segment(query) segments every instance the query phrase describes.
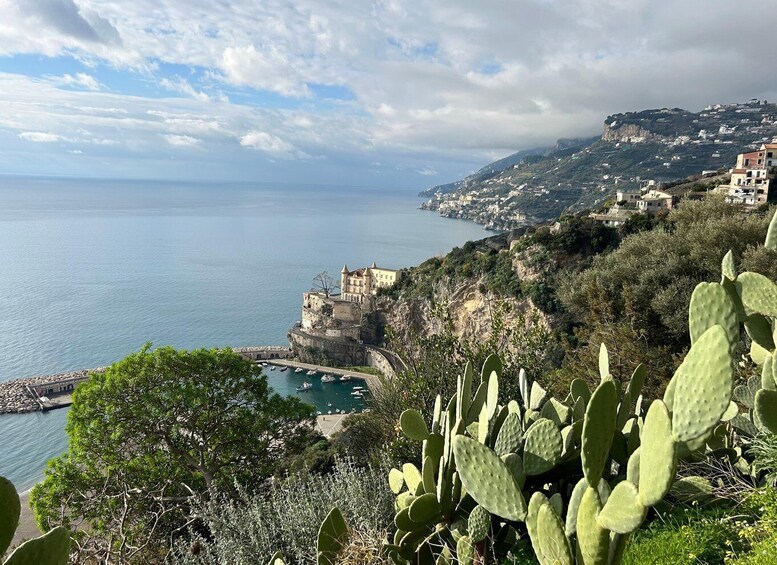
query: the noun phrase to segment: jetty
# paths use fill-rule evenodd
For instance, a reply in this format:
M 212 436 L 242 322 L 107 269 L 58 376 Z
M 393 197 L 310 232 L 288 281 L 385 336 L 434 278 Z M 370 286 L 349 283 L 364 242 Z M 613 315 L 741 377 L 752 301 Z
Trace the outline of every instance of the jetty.
M 30 377 L 8 381 L 0 382 L 0 414 L 33 412 L 68 406 L 72 403 L 72 392 L 78 384 L 87 380 L 92 372 L 105 371 L 104 367 L 50 375 Z

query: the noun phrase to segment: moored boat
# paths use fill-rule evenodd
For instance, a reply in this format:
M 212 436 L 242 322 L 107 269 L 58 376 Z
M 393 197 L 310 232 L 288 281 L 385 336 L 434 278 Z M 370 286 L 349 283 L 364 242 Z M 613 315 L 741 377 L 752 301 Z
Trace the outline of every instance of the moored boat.
M 312 388 L 312 384 L 308 382 L 303 383 L 295 389 L 299 392 L 306 391 Z
M 325 374 L 321 379 L 322 384 L 323 383 L 328 383 L 337 381 L 336 380 L 336 379 L 333 375 L 329 374 Z
M 294 372 L 297 373 L 301 373 L 303 370 L 303 368 L 299 367 L 297 368 L 296 368 Z
M 345 382 L 350 381 L 351 377 L 351 375 L 342 375 L 339 380 L 343 382 Z

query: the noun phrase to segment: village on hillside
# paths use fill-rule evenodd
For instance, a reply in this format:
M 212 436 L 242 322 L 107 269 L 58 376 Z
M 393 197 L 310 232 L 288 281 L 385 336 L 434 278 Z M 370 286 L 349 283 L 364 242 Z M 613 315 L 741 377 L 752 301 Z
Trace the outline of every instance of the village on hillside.
M 730 179 L 729 183 L 721 183 L 712 190 L 716 193 L 723 193 L 727 202 L 733 205 L 740 205 L 748 209 L 754 209 L 774 199 L 776 191 L 769 191 L 777 175 L 777 142 L 761 144 L 760 149 L 739 154 L 734 165 L 728 172 Z M 610 227 L 616 227 L 624 223 L 634 214 L 653 215 L 671 209 L 676 205 L 678 196 L 662 190 L 655 180 L 645 181 L 639 191 L 621 190 L 616 191 L 616 202 L 604 212 L 597 212 L 590 214 L 591 218 Z M 717 171 L 704 171 L 701 176 L 716 175 Z

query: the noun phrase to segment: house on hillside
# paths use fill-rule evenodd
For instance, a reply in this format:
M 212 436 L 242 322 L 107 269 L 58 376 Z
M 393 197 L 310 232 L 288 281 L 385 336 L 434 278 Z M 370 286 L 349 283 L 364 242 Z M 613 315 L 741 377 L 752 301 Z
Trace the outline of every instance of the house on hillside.
M 594 213 L 589 216 L 594 220 L 603 223 L 609 227 L 618 227 L 627 221 L 634 214 L 654 215 L 663 210 L 671 210 L 675 204 L 675 200 L 672 195 L 653 188 L 656 184 L 651 180 L 643 189 L 636 191 L 620 190 L 616 192 L 616 204 L 608 209 L 606 213 Z
M 766 203 L 770 200 L 770 189 L 777 174 L 777 143 L 764 144 L 757 150 L 739 154 L 735 166 L 731 170 L 731 180 L 729 185 L 722 186 L 720 190 L 726 192 L 726 202 L 733 204 L 738 204 L 751 207 L 759 206 Z

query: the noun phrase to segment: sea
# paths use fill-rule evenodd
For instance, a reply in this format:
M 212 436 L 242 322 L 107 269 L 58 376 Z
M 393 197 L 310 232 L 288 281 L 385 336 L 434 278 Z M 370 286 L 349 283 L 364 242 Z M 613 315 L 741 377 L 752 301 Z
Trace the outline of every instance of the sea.
M 337 278 L 344 264 L 352 269 L 373 263 L 390 268 L 409 267 L 472 240 L 489 235 L 479 226 L 468 221 L 446 219 L 420 209 L 415 189 L 245 183 L 121 181 L 0 176 L 0 381 L 108 365 L 149 343 L 184 348 L 288 344 L 286 333 L 300 317 L 302 293 L 311 288 L 313 276 L 325 270 Z M 24 492 L 40 479 L 47 461 L 67 450 L 66 408 L 44 413 L 0 416 L 0 472 Z M 312 389 L 299 395 L 320 410 L 360 408 L 349 391 L 357 382 L 320 384 L 320 375 L 315 375 Z M 281 394 L 297 394 L 301 374 L 266 370 L 271 386 Z

